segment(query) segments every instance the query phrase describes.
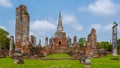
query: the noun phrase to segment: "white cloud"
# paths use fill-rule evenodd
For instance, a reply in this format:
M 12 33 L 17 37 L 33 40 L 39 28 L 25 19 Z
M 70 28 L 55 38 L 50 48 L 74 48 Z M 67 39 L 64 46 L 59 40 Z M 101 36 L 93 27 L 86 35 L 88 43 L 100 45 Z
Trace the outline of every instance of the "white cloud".
M 104 28 L 107 30 L 111 30 L 113 25 L 114 24 L 109 23 L 111 24 L 109 24 Z
M 98 31 L 110 31 L 112 28 L 113 24 L 110 23 L 106 25 L 98 24 L 92 24 L 91 27 L 96 29 Z
M 53 24 L 46 20 L 37 20 L 35 21 L 30 24 L 32 30 L 33 29 L 34 30 L 47 31 L 56 29 L 56 25 Z
M 11 0 L 0 0 L 0 5 L 6 7 L 12 7 L 12 5 Z
M 6 27 L 4 26 L 0 26 L 0 28 L 4 29 L 5 31 L 6 29 Z
M 118 31 L 120 31 L 120 26 L 118 26 Z
M 30 32 L 30 35 L 35 35 L 35 33 L 34 32 Z
M 88 8 L 86 7 L 79 7 L 77 10 L 81 12 L 82 11 L 88 11 Z
M 83 27 L 78 24 L 76 24 L 71 27 L 75 28 L 78 32 L 79 31 L 83 30 Z
M 115 14 L 116 13 L 120 10 L 120 4 L 119 6 L 116 2 L 115 4 L 112 0 L 97 0 L 97 1 L 87 6 L 88 7 L 79 8 L 79 11 L 83 10 L 87 11 L 86 10 L 91 12 L 102 16 Z
M 78 20 L 75 15 L 67 13 L 63 13 L 63 23 L 71 26 L 76 30 L 78 31 L 83 30 L 83 28 L 78 22 Z
M 74 15 L 66 13 L 63 13 L 63 22 L 66 24 L 76 23 L 77 21 L 77 19 Z
M 95 24 L 91 25 L 91 27 L 97 29 L 95 30 L 100 30 L 102 26 L 101 24 Z

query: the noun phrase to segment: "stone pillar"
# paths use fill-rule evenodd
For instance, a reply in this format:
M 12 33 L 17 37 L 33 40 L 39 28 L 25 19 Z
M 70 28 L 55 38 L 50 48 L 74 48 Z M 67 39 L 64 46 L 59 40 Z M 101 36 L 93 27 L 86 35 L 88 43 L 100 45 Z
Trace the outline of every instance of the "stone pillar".
M 34 37 L 34 46 L 36 46 L 36 37 Z
M 74 46 L 77 46 L 77 38 L 78 37 L 74 36 L 73 43 Z
M 30 41 L 32 46 L 36 46 L 36 37 L 33 35 L 31 35 L 31 40 Z
M 52 45 L 52 39 L 49 39 L 49 45 Z
M 33 47 L 34 41 L 34 35 L 31 35 L 30 38 L 30 42 Z
M 39 41 L 38 46 L 41 47 L 41 39 L 39 39 Z
M 46 47 L 48 44 L 48 37 L 46 37 L 45 42 Z
M 114 24 L 114 26 L 112 28 L 112 54 L 113 56 L 117 56 L 117 28 L 118 24 Z
M 70 46 L 71 44 L 71 37 L 69 40 Z
M 70 40 L 69 35 L 67 39 L 67 43 L 70 47 L 71 43 L 71 38 Z
M 41 47 L 41 39 L 39 39 L 39 43 Z
M 14 36 L 10 36 L 10 40 L 9 49 L 9 56 L 12 57 L 13 57 L 14 45 Z
M 48 37 L 46 37 L 45 40 L 45 47 L 46 55 L 50 53 L 48 43 Z

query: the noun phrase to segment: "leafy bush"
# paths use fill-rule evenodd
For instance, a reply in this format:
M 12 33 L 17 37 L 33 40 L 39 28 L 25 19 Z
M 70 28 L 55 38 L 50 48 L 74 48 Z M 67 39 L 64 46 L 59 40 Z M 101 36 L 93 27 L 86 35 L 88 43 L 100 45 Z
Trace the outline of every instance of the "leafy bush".
M 110 51 L 112 46 L 109 42 L 105 42 L 103 41 L 99 43 L 103 46 L 102 47 L 107 51 Z

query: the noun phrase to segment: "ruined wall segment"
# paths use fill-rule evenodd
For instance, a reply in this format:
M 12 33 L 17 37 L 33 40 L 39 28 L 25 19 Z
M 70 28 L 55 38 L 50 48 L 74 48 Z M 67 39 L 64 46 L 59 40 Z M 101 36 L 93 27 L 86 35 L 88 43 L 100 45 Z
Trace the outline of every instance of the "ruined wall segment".
M 97 42 L 96 31 L 93 27 L 89 35 L 88 36 L 87 41 L 88 39 L 87 46 L 85 52 L 87 55 L 92 55 L 90 56 L 97 57 L 98 56 L 98 52 L 96 48 L 97 44 Z
M 29 52 L 29 47 L 30 43 L 29 40 L 29 36 L 30 28 L 29 30 L 30 22 L 29 24 L 30 20 L 29 22 L 30 19 L 29 14 L 26 7 L 27 6 L 21 5 L 20 6 L 16 8 L 16 22 L 15 35 L 16 47 L 19 48 L 23 48 L 23 52 Z

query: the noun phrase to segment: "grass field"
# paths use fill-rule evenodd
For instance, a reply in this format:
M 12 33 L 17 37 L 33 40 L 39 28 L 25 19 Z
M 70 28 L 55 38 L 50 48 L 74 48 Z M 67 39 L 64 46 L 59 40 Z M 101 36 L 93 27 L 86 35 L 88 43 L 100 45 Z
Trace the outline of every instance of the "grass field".
M 13 63 L 13 59 L 9 58 L 1 58 L 0 61 L 0 68 L 84 68 L 84 65 L 83 64 L 79 64 L 81 63 L 77 60 L 23 60 L 25 61 L 24 64 L 20 64 L 19 66 L 19 64 L 15 64 Z M 92 61 L 92 66 L 91 64 L 92 68 L 120 68 L 120 60 L 115 60 L 111 60 L 112 56 L 110 55 L 100 58 L 93 58 Z M 49 55 L 46 57 L 51 58 L 61 58 L 59 57 L 66 58 L 70 58 L 70 56 L 65 54 L 52 54 L 54 55 Z M 120 56 L 118 56 L 119 58 L 120 59 Z
M 111 60 L 111 58 L 114 58 L 110 55 L 107 55 L 107 56 L 100 58 L 93 58 L 92 61 L 92 67 L 95 68 L 120 68 L 120 56 L 118 56 L 119 60 Z
M 9 58 L 4 58 L 0 59 L 0 68 L 83 68 L 84 65 L 83 64 L 79 64 L 81 63 L 77 60 L 24 60 L 25 62 L 24 63 L 26 64 L 22 64 L 18 65 L 17 63 L 17 65 L 13 63 L 13 59 Z M 70 58 L 70 56 L 66 54 L 52 54 L 54 55 L 49 55 L 45 57 L 47 58 Z
M 61 67 L 68 68 L 83 68 L 83 65 L 80 64 L 79 61 L 75 60 L 70 61 L 72 60 L 25 60 L 25 64 L 22 64 L 18 65 L 14 64 L 12 59 L 8 58 L 4 58 L 6 59 L 0 59 L 0 68 L 63 68 Z
M 44 58 L 72 58 L 67 54 L 50 54 L 52 55 L 48 55 Z

